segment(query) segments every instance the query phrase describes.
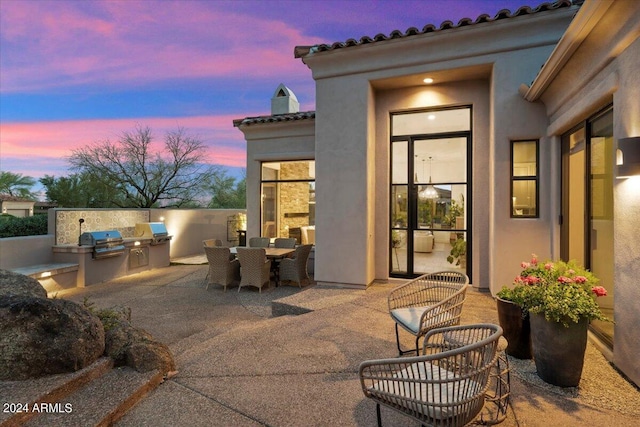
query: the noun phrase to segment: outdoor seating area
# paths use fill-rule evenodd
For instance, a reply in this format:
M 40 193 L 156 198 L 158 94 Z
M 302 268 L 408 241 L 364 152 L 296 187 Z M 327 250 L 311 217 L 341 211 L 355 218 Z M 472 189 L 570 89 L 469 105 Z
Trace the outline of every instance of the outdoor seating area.
M 469 283 L 469 277 L 458 271 L 440 271 L 421 276 L 390 290 L 387 300 L 390 315 L 395 325 L 396 344 L 400 357 L 366 360 L 359 365 L 359 377 L 364 395 L 376 402 L 377 427 L 382 427 L 381 405 L 385 406 L 415 419 L 423 425 L 438 426 L 466 426 L 480 416 L 480 424 L 497 424 L 505 420 L 510 396 L 510 372 L 507 358 L 502 351 L 498 351 L 498 341 L 502 335 L 502 328 L 496 324 L 482 323 L 459 325 Z M 415 337 L 415 349 L 402 350 L 399 326 Z M 419 348 L 419 339 L 424 337 L 422 352 Z M 415 357 L 401 357 L 414 351 Z
M 291 238 L 275 238 L 273 244 L 269 238 L 255 237 L 249 239 L 249 247 L 238 246 L 230 247 L 223 247 L 221 241 L 212 239 L 203 241 L 203 248 L 209 268 L 207 276 L 207 288 L 211 285 L 222 285 L 225 291 L 228 286 L 237 285 L 239 293 L 241 288 L 249 286 L 257 288 L 259 293 L 273 281 L 276 288 L 282 281 L 295 282 L 301 289 L 303 282 L 309 282 L 308 263 L 312 245 L 296 245 L 296 240 Z
M 376 401 L 365 396 L 360 377 L 360 365 L 366 361 L 391 359 L 399 364 L 428 366 L 424 361 L 414 362 L 415 357 L 397 357 L 393 319 L 389 316 L 388 297 L 395 285 L 391 283 L 375 283 L 366 290 L 327 288 L 311 284 L 302 288 L 287 286 L 263 288 L 263 292 L 225 292 L 221 286 L 205 286 L 209 265 L 177 265 L 61 293 L 58 297 L 82 303 L 86 298 L 98 307 L 126 306 L 130 308 L 133 325 L 146 329 L 156 339 L 168 345 L 174 356 L 178 372 L 130 409 L 115 425 L 221 425 L 210 420 L 223 420 L 224 425 L 316 425 L 376 425 Z M 508 358 L 511 370 L 509 403 L 500 427 L 566 425 L 600 425 L 633 426 L 640 415 L 640 394 L 607 362 L 591 343 L 587 350 L 584 379 L 579 388 L 564 389 L 546 384 L 537 377 L 532 362 Z M 466 347 L 469 340 L 479 340 L 466 331 L 469 325 L 498 324 L 494 298 L 468 286 L 459 326 L 461 335 L 430 332 L 425 342 Z M 380 410 L 383 425 L 418 427 L 421 422 L 382 403 Z M 499 357 L 490 374 L 485 407 L 476 419 L 492 406 L 498 364 L 503 363 Z M 469 363 L 482 362 L 475 354 L 493 355 L 493 349 L 482 350 L 484 344 L 479 344 L 475 353 L 467 350 L 465 358 Z M 446 352 L 437 357 L 428 347 L 429 364 L 445 369 Z M 25 390 L 0 388 L 0 393 L 7 398 L 20 395 L 19 401 L 25 400 Z M 82 413 L 82 405 L 74 405 L 74 414 L 63 414 L 60 421 L 68 421 Z M 411 347 L 415 340 L 409 333 L 399 337 L 404 346 Z M 502 357 L 505 340 L 500 337 L 496 352 Z M 276 318 L 276 305 L 290 310 L 278 310 L 283 315 Z M 446 411 L 442 400 L 440 414 Z M 452 364 L 447 370 L 457 373 Z
M 380 405 L 384 405 L 411 417 L 425 425 L 464 426 L 474 420 L 483 409 L 491 372 L 498 360 L 498 341 L 502 334 L 502 328 L 493 324 L 474 324 L 461 326 L 433 329 L 426 334 L 422 354 L 416 357 L 369 360 L 362 363 L 359 369 L 360 380 L 365 396 L 375 401 L 378 427 L 382 426 L 380 411 Z
M 459 324 L 469 282 L 468 276 L 458 271 L 441 271 L 423 275 L 393 289 L 390 293 L 388 299 L 389 312 L 395 324 L 396 339 L 399 355 L 403 355 L 412 352 L 419 354 L 419 340 L 432 329 Z M 400 344 L 399 327 L 415 336 L 415 349 L 403 350 Z

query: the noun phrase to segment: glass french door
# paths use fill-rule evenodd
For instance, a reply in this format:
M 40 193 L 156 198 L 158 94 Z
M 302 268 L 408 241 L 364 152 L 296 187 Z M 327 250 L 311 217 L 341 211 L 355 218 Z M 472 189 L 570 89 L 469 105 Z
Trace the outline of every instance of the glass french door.
M 448 134 L 418 135 L 392 139 L 392 177 L 390 201 L 391 209 L 390 275 L 402 277 L 414 277 L 425 273 L 449 269 L 460 269 L 466 273 L 468 268 L 469 242 L 468 218 L 470 213 L 469 187 L 468 183 L 470 132 L 460 132 Z
M 566 260 L 576 260 L 595 274 L 600 280 L 600 284 L 607 289 L 608 295 L 597 299 L 604 314 L 613 320 L 614 279 L 613 242 L 613 190 L 614 170 L 613 109 L 609 107 L 562 137 L 562 164 L 563 168 L 562 185 L 562 226 L 561 257 Z M 591 324 L 591 329 L 604 342 L 611 347 L 613 342 L 613 324 L 594 320 Z

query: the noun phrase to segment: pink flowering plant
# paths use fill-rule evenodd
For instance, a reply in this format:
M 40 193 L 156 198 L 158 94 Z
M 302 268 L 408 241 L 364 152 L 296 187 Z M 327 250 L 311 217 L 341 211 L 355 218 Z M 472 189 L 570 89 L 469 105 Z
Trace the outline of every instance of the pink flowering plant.
M 524 312 L 543 314 L 548 321 L 558 322 L 568 327 L 570 323 L 576 323 L 585 318 L 592 320 L 596 319 L 607 321 L 596 301 L 597 297 L 606 296 L 607 292 L 605 288 L 598 285 L 598 279 L 589 271 L 580 266 L 574 261 L 550 261 L 540 262 L 535 254 L 529 262 L 521 262 L 522 271 L 515 279 L 512 287 L 505 287 L 497 294 L 500 298 L 512 301 L 521 306 Z

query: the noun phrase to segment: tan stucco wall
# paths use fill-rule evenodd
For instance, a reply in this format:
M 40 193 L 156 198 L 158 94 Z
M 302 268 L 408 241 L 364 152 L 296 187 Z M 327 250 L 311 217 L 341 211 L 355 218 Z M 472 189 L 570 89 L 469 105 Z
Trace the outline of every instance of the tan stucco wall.
M 541 97 L 551 119 L 547 133 L 556 137 L 587 118 L 609 103 L 613 101 L 614 115 L 614 141 L 621 138 L 640 136 L 640 62 L 640 2 L 633 0 L 616 0 L 599 20 L 595 27 L 544 92 Z M 640 365 L 637 360 L 640 349 L 640 335 L 636 332 L 640 321 L 640 290 L 637 279 L 640 275 L 640 246 L 637 239 L 640 220 L 640 177 L 614 180 L 613 188 L 614 204 L 613 256 L 615 289 L 614 300 L 615 326 L 613 352 L 613 363 L 637 384 L 640 384 Z
M 164 222 L 169 234 L 173 236 L 170 245 L 170 258 L 173 259 L 187 256 L 203 254 L 202 241 L 206 239 L 220 239 L 227 246 L 236 244 L 237 235 L 227 235 L 227 222 L 229 217 L 238 213 L 246 213 L 245 209 L 150 209 L 150 222 Z
M 312 69 L 317 91 L 316 111 L 317 235 L 316 278 L 319 282 L 366 286 L 376 279 L 388 279 L 388 109 L 381 105 L 388 103 L 395 108 L 414 108 L 438 105 L 478 103 L 486 110 L 477 112 L 479 123 L 474 135 L 482 144 L 474 154 L 474 225 L 473 284 L 495 290 L 510 281 L 517 272 L 522 257 L 536 251 L 542 256 L 549 254 L 552 248 L 550 225 L 552 202 L 541 200 L 542 218 L 533 220 L 510 220 L 509 215 L 509 139 L 537 138 L 544 136 L 547 123 L 543 107 L 525 102 L 518 94 L 518 85 L 532 81 L 564 31 L 574 11 L 565 10 L 497 22 L 487 26 L 468 27 L 327 53 L 312 54 L 303 59 Z M 452 69 L 461 76 L 441 101 L 411 96 L 425 87 L 406 88 L 405 77 Z M 485 73 L 488 83 L 464 95 L 456 88 L 470 85 L 469 80 L 477 80 L 478 69 Z M 552 200 L 550 168 L 543 168 L 541 189 Z M 375 89 L 387 87 L 391 83 L 395 87 L 383 93 Z M 549 162 L 550 156 L 546 151 L 540 162 Z M 549 142 L 543 139 L 540 145 L 549 150 Z M 390 101 L 394 96 L 400 97 L 405 92 L 407 98 Z
M 381 278 L 388 276 L 389 266 L 388 248 L 389 244 L 389 183 L 390 145 L 389 141 L 390 129 L 389 111 L 398 111 L 428 107 L 468 105 L 472 106 L 472 146 L 473 174 L 470 180 L 472 184 L 473 216 L 472 223 L 473 235 L 472 244 L 472 266 L 481 266 L 488 265 L 490 257 L 489 250 L 489 228 L 490 208 L 489 176 L 490 142 L 489 134 L 490 116 L 490 83 L 488 78 L 484 80 L 472 80 L 432 86 L 422 86 L 396 90 L 386 90 L 378 93 L 376 99 L 376 156 L 378 168 L 376 187 L 376 197 L 380 201 L 376 206 L 377 217 L 381 219 L 376 223 L 376 277 Z M 486 286 L 489 282 L 488 268 L 474 268 L 471 279 L 472 283 Z
M 35 265 L 53 263 L 53 257 L 52 247 L 55 241 L 55 237 L 52 233 L 45 235 L 4 238 L 0 238 L 0 269 L 5 269 L 7 270 Z
M 243 132 L 247 143 L 247 168 L 246 172 L 247 192 L 247 238 L 260 236 L 260 226 L 261 198 L 260 194 L 261 172 L 261 162 L 266 161 L 303 160 L 315 160 L 315 120 L 311 119 L 304 120 L 246 125 L 242 125 L 238 128 Z
M 368 80 L 359 76 L 348 76 L 341 78 L 317 81 L 316 107 L 316 243 L 315 280 L 321 283 L 327 283 L 365 286 L 373 280 L 373 260 L 370 256 L 373 244 L 372 225 L 375 213 L 371 207 L 374 202 L 374 180 L 376 176 L 369 147 L 373 142 L 370 126 L 370 116 L 373 105 Z
M 489 287 L 493 293 L 513 282 L 513 278 L 520 272 L 520 262 L 530 260 L 532 253 L 543 259 L 551 258 L 552 254 L 554 231 L 554 223 L 557 219 L 558 175 L 551 162 L 551 153 L 558 148 L 546 135 L 547 118 L 543 106 L 527 103 L 519 94 L 517 90 L 520 83 L 533 80 L 539 68 L 540 61 L 545 59 L 551 51 L 548 47 L 512 52 L 497 59 L 493 68 L 491 112 L 492 148 L 490 164 L 492 185 L 490 199 L 491 214 L 490 225 L 490 242 L 489 251 L 492 257 L 489 265 L 490 273 Z M 512 140 L 539 139 L 540 162 L 539 167 L 539 218 L 523 219 L 510 217 L 510 144 Z

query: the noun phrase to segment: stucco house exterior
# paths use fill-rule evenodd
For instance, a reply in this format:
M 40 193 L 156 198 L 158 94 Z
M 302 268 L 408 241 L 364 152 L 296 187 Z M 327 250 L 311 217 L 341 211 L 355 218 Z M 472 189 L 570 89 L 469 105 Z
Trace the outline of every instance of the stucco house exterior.
M 295 56 L 308 66 L 316 83 L 316 111 L 299 112 L 294 94 L 282 84 L 275 92 L 270 115 L 234 120 L 247 139 L 247 235 L 282 236 L 313 229 L 315 249 L 315 280 L 321 284 L 367 288 L 373 281 L 411 277 L 434 269 L 455 268 L 466 270 L 474 287 L 495 293 L 519 274 L 520 263 L 535 253 L 541 259 L 576 259 L 592 270 L 610 292 L 601 305 L 616 324 L 592 324 L 592 337 L 602 344 L 603 352 L 634 382 L 640 385 L 640 341 L 636 326 L 640 323 L 640 289 L 635 278 L 640 277 L 640 244 L 636 227 L 640 220 L 640 177 L 618 178 L 618 158 L 631 163 L 640 132 L 640 2 L 633 0 L 564 0 L 539 6 L 443 24 L 331 44 L 295 47 Z
M 34 212 L 34 206 L 36 202 L 32 200 L 25 199 L 20 197 L 13 196 L 6 194 L 0 194 L 0 211 L 2 214 L 6 214 L 18 217 L 24 217 L 33 216 Z

